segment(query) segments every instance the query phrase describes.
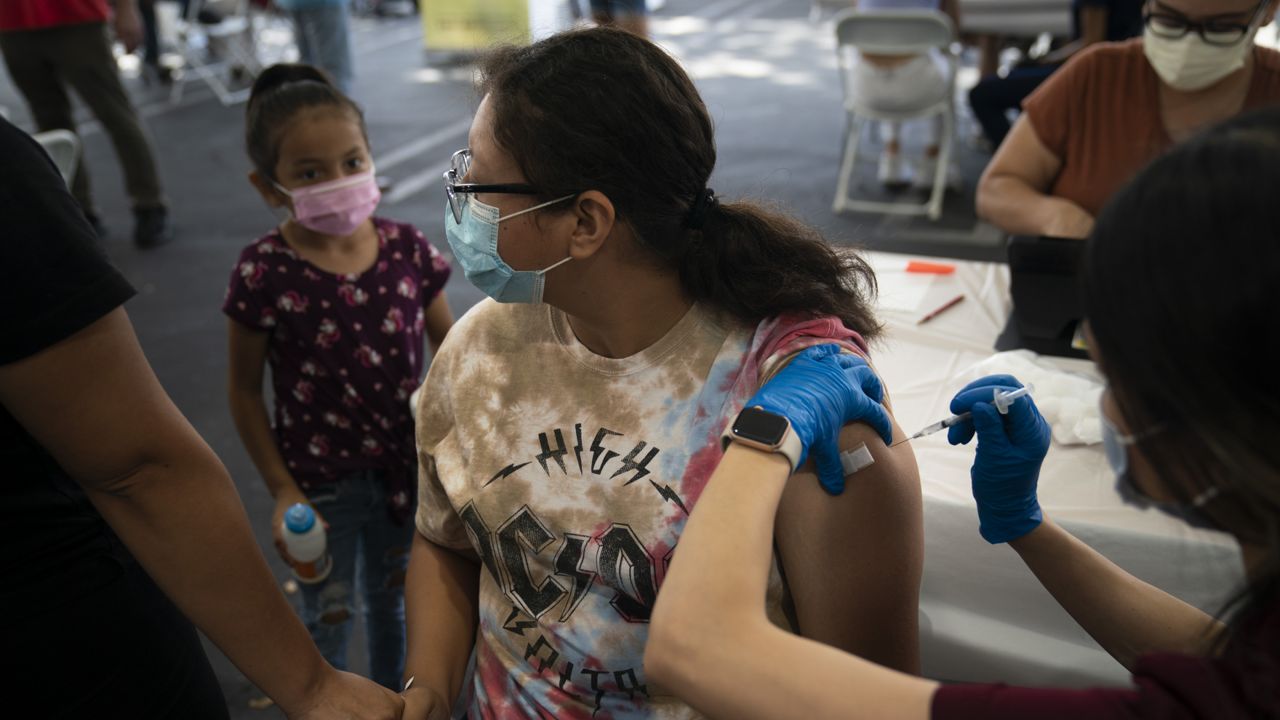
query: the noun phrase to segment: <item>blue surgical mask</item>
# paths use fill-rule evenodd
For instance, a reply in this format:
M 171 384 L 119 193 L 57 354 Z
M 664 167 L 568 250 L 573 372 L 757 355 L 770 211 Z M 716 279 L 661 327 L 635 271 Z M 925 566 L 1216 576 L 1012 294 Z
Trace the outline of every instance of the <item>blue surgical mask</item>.
M 546 273 L 572 259 L 568 257 L 544 269 L 533 271 L 519 271 L 514 269 L 501 258 L 498 251 L 499 223 L 574 197 L 570 195 L 501 217 L 497 208 L 479 201 L 474 197 L 467 197 L 463 210 L 461 222 L 455 222 L 451 212 L 446 205 L 445 234 L 452 251 L 470 282 L 492 299 L 504 303 L 541 303 L 543 297 Z
M 1129 447 L 1136 444 L 1142 436 L 1122 434 L 1108 418 L 1100 411 L 1104 452 L 1108 463 L 1116 477 L 1116 490 L 1125 503 L 1140 509 L 1154 508 L 1195 528 L 1206 529 L 1219 529 L 1216 523 L 1203 512 L 1202 508 L 1220 493 L 1218 487 L 1211 487 L 1198 495 L 1187 505 L 1175 502 L 1157 501 L 1141 491 L 1133 481 L 1129 466 Z

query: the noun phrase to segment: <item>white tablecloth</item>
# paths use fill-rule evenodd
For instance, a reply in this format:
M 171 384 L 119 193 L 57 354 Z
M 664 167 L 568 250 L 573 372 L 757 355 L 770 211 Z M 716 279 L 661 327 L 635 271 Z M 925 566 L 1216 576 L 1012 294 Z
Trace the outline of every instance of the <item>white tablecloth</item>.
M 950 447 L 943 432 L 914 442 L 924 493 L 926 552 L 921 605 L 921 640 L 925 675 L 949 681 L 1002 681 L 1017 684 L 1071 686 L 1127 683 L 1128 673 L 1097 646 L 1054 601 L 1008 546 L 990 546 L 980 537 L 968 472 L 973 456 L 972 446 Z M 872 348 L 874 364 L 887 383 L 897 420 L 909 434 L 948 415 L 948 401 L 963 383 L 954 379 L 959 372 L 993 354 L 993 342 L 1003 327 L 1010 307 L 1008 267 L 996 264 L 955 261 L 956 274 L 934 278 L 924 290 L 919 276 L 903 273 L 908 256 L 868 252 L 893 307 L 881 308 L 888 330 L 880 344 Z M 1194 530 L 1155 511 L 1138 511 L 1122 504 L 1099 445 L 1066 447 L 1053 444 L 1040 475 L 1039 496 L 1043 510 L 1071 532 L 1138 577 L 1213 613 L 1238 586 L 1243 575 L 1238 548 L 1228 536 Z M 961 292 L 967 299 L 922 327 L 915 321 Z M 1061 368 L 1097 375 L 1088 361 L 1054 359 Z

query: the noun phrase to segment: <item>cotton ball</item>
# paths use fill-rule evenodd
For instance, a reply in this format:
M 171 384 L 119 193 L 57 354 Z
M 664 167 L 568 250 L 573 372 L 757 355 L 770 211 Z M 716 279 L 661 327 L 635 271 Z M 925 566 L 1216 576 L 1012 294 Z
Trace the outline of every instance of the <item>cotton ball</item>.
M 1074 423 L 1083 417 L 1086 412 L 1086 405 L 1074 396 L 1067 396 L 1061 399 L 1060 413 L 1061 419 L 1065 422 Z
M 1075 424 L 1074 433 L 1081 442 L 1088 444 L 1101 443 L 1102 437 L 1101 423 L 1099 418 L 1096 414 L 1092 416 L 1082 418 Z
M 1042 416 L 1051 423 L 1060 415 L 1061 411 L 1062 403 L 1060 398 L 1052 396 L 1036 397 L 1036 404 Z
M 1034 385 L 1036 394 L 1055 396 L 1059 394 L 1058 389 L 1058 384 L 1056 378 L 1038 369 L 1035 373 L 1028 373 L 1026 381 Z

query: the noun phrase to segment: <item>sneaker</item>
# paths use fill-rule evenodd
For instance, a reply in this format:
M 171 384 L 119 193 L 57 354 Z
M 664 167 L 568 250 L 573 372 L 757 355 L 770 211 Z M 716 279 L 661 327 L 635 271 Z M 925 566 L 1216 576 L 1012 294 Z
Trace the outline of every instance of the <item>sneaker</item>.
M 153 207 L 151 208 L 138 208 L 134 210 L 135 222 L 134 239 L 135 245 L 141 249 L 152 249 L 168 243 L 173 239 L 173 232 L 169 221 L 166 207 Z
M 910 184 L 906 164 L 900 152 L 890 152 L 886 151 L 881 154 L 879 162 L 878 175 L 879 182 L 888 189 L 893 190 L 903 189 Z

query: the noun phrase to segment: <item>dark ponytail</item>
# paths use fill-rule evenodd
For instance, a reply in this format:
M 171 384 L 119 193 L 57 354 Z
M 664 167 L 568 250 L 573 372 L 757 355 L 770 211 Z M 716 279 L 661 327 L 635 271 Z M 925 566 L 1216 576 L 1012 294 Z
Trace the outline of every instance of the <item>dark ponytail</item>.
M 649 259 L 677 274 L 686 293 L 750 323 L 781 314 L 833 315 L 870 340 L 882 329 L 870 308 L 876 282 L 868 264 L 852 251 L 832 248 L 816 230 L 779 211 L 748 202 L 722 203 L 707 192 L 716 157 L 711 117 L 690 79 L 676 61 L 653 43 L 621 30 L 597 28 L 562 33 L 525 47 L 503 47 L 489 54 L 482 65 L 482 91 L 489 95 L 497 143 L 513 157 L 528 181 L 543 191 L 547 200 L 593 188 L 607 195 Z
M 678 267 L 682 285 L 692 298 L 706 301 L 750 322 L 785 313 L 833 315 L 869 339 L 881 330 L 869 306 L 875 291 L 875 276 L 865 261 L 855 253 L 834 248 L 814 229 L 788 215 L 748 202 L 734 202 L 710 206 L 702 231 L 694 230 L 686 238 L 687 249 Z
M 303 64 L 276 64 L 267 68 L 255 79 L 246 108 L 246 150 L 257 172 L 267 178 L 274 179 L 281 136 L 288 123 L 299 111 L 313 107 L 330 106 L 350 112 L 357 121 L 367 144 L 367 133 L 362 112 L 354 102 L 336 88 L 328 76 L 318 68 Z

